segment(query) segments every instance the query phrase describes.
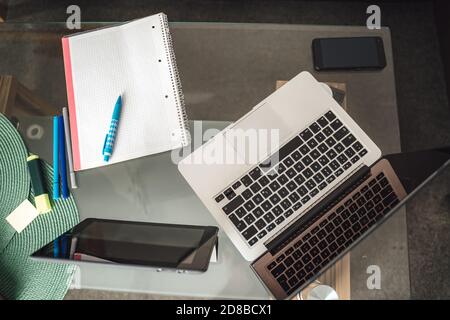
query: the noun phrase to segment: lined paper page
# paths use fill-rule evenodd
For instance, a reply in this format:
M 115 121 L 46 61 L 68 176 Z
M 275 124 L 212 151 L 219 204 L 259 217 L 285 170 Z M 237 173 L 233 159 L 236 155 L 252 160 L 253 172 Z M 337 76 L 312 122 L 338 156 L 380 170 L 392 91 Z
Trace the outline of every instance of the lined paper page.
M 160 21 L 159 14 L 119 26 L 72 36 L 69 41 L 80 153 L 81 170 L 119 162 L 176 148 L 182 145 L 179 135 L 179 121 L 176 110 L 175 99 L 169 68 L 169 56 L 165 51 L 163 39 L 164 28 Z M 122 93 L 123 104 L 121 117 L 112 157 L 108 163 L 103 162 L 102 151 L 104 140 L 110 124 L 115 102 Z

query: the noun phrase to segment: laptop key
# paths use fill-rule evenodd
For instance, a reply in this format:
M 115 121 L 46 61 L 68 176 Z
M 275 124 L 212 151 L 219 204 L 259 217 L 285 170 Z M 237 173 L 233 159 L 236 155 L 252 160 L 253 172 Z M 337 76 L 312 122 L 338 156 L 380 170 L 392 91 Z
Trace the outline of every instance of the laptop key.
M 258 238 L 260 239 L 264 237 L 267 233 L 267 231 L 263 230 L 262 231 L 258 233 Z
M 300 133 L 300 136 L 305 142 L 309 140 L 313 135 L 313 134 L 310 129 L 306 129 Z
M 264 213 L 262 209 L 259 207 L 257 207 L 257 208 L 252 211 L 254 212 L 252 212 L 255 217 L 257 218 L 261 217 Z
M 276 265 L 276 263 L 277 262 L 273 261 L 267 266 L 268 271 L 269 270 L 273 269 Z
M 315 175 L 314 174 L 313 180 L 314 178 L 315 182 L 320 183 L 324 180 L 324 178 L 320 172 L 318 173 Z
M 336 118 L 336 117 L 332 111 L 328 111 L 325 115 L 326 119 L 331 122 L 332 121 Z
M 295 161 L 297 161 L 301 159 L 301 155 L 299 151 L 296 151 L 292 153 L 291 156 Z
M 224 199 L 224 195 L 223 194 L 219 194 L 215 199 L 215 200 L 218 204 L 220 202 Z
M 323 116 L 321 117 L 317 120 L 317 122 L 322 128 L 326 126 L 328 124 L 328 120 Z
M 313 124 L 309 126 L 309 129 L 314 133 L 316 133 L 320 131 L 321 129 L 321 127 L 317 124 L 319 123 L 313 123 Z
M 327 183 L 326 182 L 322 182 L 322 183 L 318 185 L 318 189 L 320 190 L 323 190 L 327 185 Z
M 286 268 L 283 264 L 279 264 L 277 267 L 273 268 L 271 272 L 272 274 L 275 278 L 281 275 L 286 269 Z
M 355 151 L 349 147 L 350 148 L 346 149 L 344 153 L 350 158 L 351 158 L 355 155 Z
M 245 208 L 249 211 L 253 210 L 255 208 L 255 204 L 250 200 L 248 200 L 244 205 Z
M 367 150 L 365 149 L 364 149 L 359 152 L 359 156 L 362 157 L 367 154 Z
M 312 197 L 313 197 L 319 193 L 319 191 L 316 187 L 316 189 L 314 189 L 310 192 L 309 196 Z
M 271 202 L 275 205 L 282 200 L 281 199 L 278 195 L 279 194 L 274 193 L 276 194 L 274 194 L 269 198 Z
M 235 212 L 236 216 L 240 218 L 243 218 L 247 213 L 247 212 L 244 207 L 239 207 Z
M 288 278 L 292 277 L 295 273 L 295 269 L 292 267 L 291 267 L 285 272 L 287 273 L 285 273 Z
M 301 175 L 303 174 L 298 174 L 294 179 L 295 182 L 300 185 L 305 181 L 305 178 Z
M 283 209 L 278 205 L 272 209 L 272 213 L 276 216 L 278 216 L 283 213 Z
M 287 167 L 289 167 L 293 165 L 294 163 L 294 162 L 290 157 L 286 157 L 286 159 L 284 159 L 283 164 Z
M 308 154 L 310 150 L 308 146 L 305 144 L 303 145 L 299 148 L 299 150 L 304 156 Z
M 292 278 L 288 280 L 289 285 L 293 287 L 293 286 L 297 285 L 298 281 L 298 280 L 296 276 L 293 276 Z
M 289 292 L 290 291 L 290 287 L 288 283 L 285 281 L 281 282 L 279 282 L 280 285 L 285 292 Z
M 249 242 L 248 240 L 248 244 L 251 246 L 253 246 L 257 241 L 258 243 L 258 238 L 257 237 L 253 237 Z
M 336 139 L 338 141 L 345 137 L 349 132 L 347 128 L 345 127 L 343 127 L 338 130 L 338 131 L 333 134 L 334 139 Z
M 316 187 L 316 183 L 312 180 L 314 179 L 312 179 L 308 180 L 305 184 L 305 185 L 310 191 L 314 188 Z
M 272 193 L 272 191 L 267 187 L 263 189 L 260 194 L 265 198 L 268 198 Z
M 236 196 L 236 194 L 232 188 L 228 188 L 228 189 L 224 191 L 224 195 L 226 196 L 228 200 L 230 200 Z
M 242 177 L 240 181 L 244 184 L 244 186 L 248 187 L 253 181 L 252 180 L 247 174 L 246 176 Z
M 293 181 L 291 181 L 287 183 L 286 186 L 288 190 L 292 192 L 293 191 L 297 188 L 297 184 Z
M 306 186 L 302 186 L 300 187 L 299 187 L 297 191 L 299 194 L 299 195 L 303 197 L 304 196 L 308 193 L 308 190 L 304 187 Z
M 332 128 L 328 126 L 329 127 L 327 127 L 323 129 L 323 133 L 324 133 L 326 137 L 328 137 L 333 134 L 333 130 Z
M 270 210 L 272 207 L 273 206 L 269 200 L 267 200 L 261 204 L 261 208 L 266 211 Z
M 331 121 L 330 127 L 332 127 L 335 131 L 339 129 L 343 124 L 342 123 L 339 119 L 335 119 L 332 123 Z
M 312 149 L 315 148 L 318 144 L 318 142 L 313 138 L 312 138 L 307 142 L 308 146 Z
M 289 218 L 287 217 L 291 216 L 294 211 L 291 209 L 287 210 L 284 214 L 285 218 Z M 295 210 L 297 210 L 296 208 Z
M 281 202 L 281 206 L 286 210 L 292 205 L 290 201 L 287 199 L 286 199 Z
M 323 142 L 326 138 L 324 134 L 320 132 L 316 134 L 315 137 L 315 138 L 319 144 L 320 143 Z
M 332 147 L 336 142 L 336 141 L 333 137 L 329 137 L 325 142 L 329 147 Z
M 257 231 L 256 227 L 252 225 L 253 226 L 248 227 L 244 232 L 242 232 L 243 237 L 247 240 L 249 240 L 251 238 L 255 235 L 256 235 Z
M 304 177 L 308 179 L 309 178 L 313 175 L 313 171 L 311 169 L 307 168 L 308 169 L 305 169 L 302 173 Z
M 288 177 L 284 174 L 280 176 L 277 178 L 277 182 L 278 181 L 280 185 L 284 185 L 287 181 L 289 181 Z
M 303 197 L 301 201 L 304 205 L 306 203 L 310 200 L 310 196 L 306 196 L 304 197 Z
M 270 182 L 268 178 L 266 176 L 262 176 L 258 181 L 260 185 L 264 187 L 265 186 Z
M 283 216 L 281 216 L 275 220 L 275 223 L 278 225 L 282 223 L 285 219 Z
M 357 154 L 356 156 L 354 156 L 351 160 L 352 163 L 356 163 L 360 158 Z
M 268 186 L 273 190 L 271 191 L 276 191 L 280 188 L 280 184 L 276 181 L 274 181 Z
M 298 271 L 296 275 L 299 280 L 300 278 L 300 283 L 303 283 L 303 281 L 306 275 L 306 271 L 305 270 L 301 270 L 299 271 Z
M 242 184 L 240 181 L 236 181 L 232 186 L 233 189 L 235 189 L 239 188 Z
M 257 183 L 259 182 L 254 182 L 250 187 L 251 190 L 255 193 L 259 191 L 260 189 L 261 191 L 261 186 Z
M 345 146 L 346 147 L 350 146 L 350 145 L 356 141 L 356 138 L 351 134 L 350 134 L 342 140 L 342 142 Z
M 260 194 L 255 195 L 252 199 L 253 201 L 256 205 L 257 205 L 261 203 L 264 199 Z
M 253 179 L 254 180 L 258 180 L 259 178 L 262 174 L 261 169 L 258 167 L 255 168 L 249 172 L 249 174 Z
M 296 169 L 295 171 L 294 168 L 290 168 L 290 169 L 286 171 L 286 175 L 290 178 L 291 178 L 291 179 L 297 175 Z
M 247 226 L 244 221 L 240 221 L 235 225 L 238 230 L 238 231 L 242 232 Z M 247 238 L 246 240 L 248 240 Z
M 256 227 L 260 230 L 264 228 L 267 225 L 263 218 L 260 219 L 255 223 Z
M 227 214 L 231 213 L 241 205 L 244 203 L 244 199 L 239 195 L 229 202 L 228 204 L 221 208 Z
M 235 226 L 240 222 L 240 220 L 235 214 L 231 214 L 229 217 L 229 218 Z
M 255 217 L 250 213 L 248 214 L 244 217 L 244 221 L 249 225 L 253 223 L 255 221 Z
M 302 159 L 302 163 L 306 166 L 307 166 L 312 163 L 313 159 L 308 155 L 304 156 Z
M 282 198 L 286 197 L 289 193 L 289 191 L 284 187 L 283 187 L 279 189 L 278 193 L 281 198 Z
M 275 218 L 272 213 L 266 213 L 264 216 L 264 218 L 268 224 L 269 223 L 272 222 Z
M 315 173 L 319 171 L 322 168 L 320 164 L 317 161 L 315 162 L 312 164 L 311 163 L 311 168 Z
M 328 149 L 329 151 L 328 145 L 327 147 L 326 143 L 321 143 L 318 147 L 317 149 L 322 153 L 326 153 L 327 151 Z
M 314 149 L 310 154 L 310 155 L 314 160 L 318 159 L 321 155 L 321 153 L 316 149 Z
M 327 152 L 326 153 L 327 157 L 330 159 L 334 159 L 337 155 L 338 154 L 334 151 L 336 150 L 331 149 Z
M 292 203 L 296 203 L 300 198 L 298 194 L 294 191 L 289 195 L 288 199 L 289 198 L 290 199 Z
M 275 223 L 272 223 L 268 225 L 266 229 L 269 233 L 271 231 L 276 227 Z
M 242 194 L 242 196 L 246 199 L 244 200 L 248 200 L 253 194 L 250 189 L 247 189 L 243 191 Z

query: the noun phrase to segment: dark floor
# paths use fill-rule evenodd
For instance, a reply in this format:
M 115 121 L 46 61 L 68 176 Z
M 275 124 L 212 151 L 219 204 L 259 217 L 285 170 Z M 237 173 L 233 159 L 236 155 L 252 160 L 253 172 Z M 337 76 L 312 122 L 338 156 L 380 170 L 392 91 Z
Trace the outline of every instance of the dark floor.
M 442 63 L 439 53 L 439 45 L 436 33 L 432 1 L 391 1 L 387 2 L 377 1 L 381 8 L 382 24 L 391 28 L 396 78 L 397 94 L 402 146 L 403 151 L 408 151 L 450 144 L 450 110 L 447 98 Z M 82 9 L 82 21 L 123 21 L 163 11 L 169 16 L 170 21 L 264 22 L 272 23 L 359 25 L 365 24 L 367 6 L 372 3 L 360 1 L 295 1 L 291 0 L 217 1 L 194 0 L 150 1 L 135 0 L 131 1 L 89 1 L 69 1 L 67 5 L 76 2 Z M 419 299 L 434 298 L 450 299 L 450 184 L 448 175 L 437 182 L 434 187 L 409 204 L 407 221 L 410 265 L 411 297 Z M 10 8 L 6 19 L 10 21 L 65 21 L 66 17 L 64 1 L 30 1 L 10 0 Z

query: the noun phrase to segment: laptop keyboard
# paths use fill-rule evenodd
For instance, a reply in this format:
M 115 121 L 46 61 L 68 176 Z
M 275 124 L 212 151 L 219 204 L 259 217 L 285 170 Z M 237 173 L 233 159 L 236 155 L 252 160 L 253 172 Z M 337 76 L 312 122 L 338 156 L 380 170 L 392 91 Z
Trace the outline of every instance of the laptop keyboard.
M 215 197 L 216 201 L 251 248 L 259 241 L 275 230 L 287 218 L 304 205 L 308 204 L 310 200 L 337 178 L 352 167 L 367 151 L 359 141 L 349 131 L 335 115 L 332 111 L 328 111 L 304 130 L 281 147 L 276 155 L 268 158 L 227 187 L 224 191 Z
M 313 228 L 306 233 L 298 240 L 289 246 L 274 258 L 267 268 L 285 291 L 289 295 L 322 270 L 330 261 L 347 248 L 367 230 L 376 223 L 399 202 L 398 198 L 385 175 L 381 173 L 366 183 L 349 199 L 341 206 L 328 214 Z

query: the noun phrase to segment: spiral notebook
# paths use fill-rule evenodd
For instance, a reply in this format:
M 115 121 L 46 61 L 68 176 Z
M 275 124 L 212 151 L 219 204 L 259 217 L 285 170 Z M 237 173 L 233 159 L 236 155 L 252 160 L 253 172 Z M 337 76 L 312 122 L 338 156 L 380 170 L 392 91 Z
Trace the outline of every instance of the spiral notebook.
M 63 37 L 62 41 L 70 121 L 74 167 L 76 171 L 103 166 L 182 147 L 188 145 L 187 120 L 182 91 L 166 14 L 158 14 L 119 25 Z M 109 162 L 103 162 L 102 151 L 103 143 L 110 124 L 115 102 L 119 95 L 122 95 L 123 106 L 112 157 Z

